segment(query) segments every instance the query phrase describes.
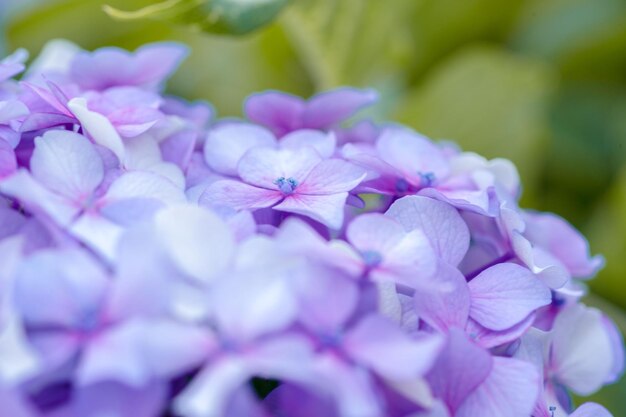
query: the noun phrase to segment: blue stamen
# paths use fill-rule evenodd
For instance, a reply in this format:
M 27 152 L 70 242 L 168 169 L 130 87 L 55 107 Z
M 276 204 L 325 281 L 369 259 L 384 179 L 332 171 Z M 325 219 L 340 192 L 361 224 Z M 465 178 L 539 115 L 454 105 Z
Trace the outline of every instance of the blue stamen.
M 88 210 L 92 208 L 97 200 L 95 194 L 91 194 L 85 198 L 82 202 L 82 206 L 83 210 Z
M 318 337 L 320 344 L 325 348 L 331 348 L 336 347 L 341 345 L 343 337 L 341 333 L 338 330 L 337 332 L 320 334 Z
M 77 326 L 82 332 L 89 333 L 97 329 L 101 325 L 100 312 L 97 310 L 93 310 L 91 311 L 87 311 L 81 318 L 77 324 Z
M 431 187 L 434 183 L 436 179 L 435 174 L 432 172 L 418 172 L 419 177 L 420 175 L 421 182 L 421 186 L 424 187 Z
M 552 291 L 553 302 L 552 302 L 555 307 L 560 307 L 566 304 L 567 301 L 566 298 L 559 294 L 554 291 Z
M 549 410 L 551 413 L 551 417 L 554 417 L 554 413 L 556 409 L 556 407 L 555 406 L 551 406 L 550 405 Z
M 372 268 L 377 266 L 383 261 L 382 256 L 379 252 L 370 250 L 366 250 L 366 251 L 361 252 L 361 256 L 367 267 L 368 267 Z
M 283 177 L 279 177 L 281 178 L 276 179 L 273 183 L 278 186 L 278 188 L 282 193 L 286 194 L 290 194 L 294 192 L 298 185 L 298 181 L 291 177 L 287 178 Z
M 409 187 L 409 183 L 403 178 L 398 178 L 395 185 L 396 192 L 401 193 L 408 191 Z
M 220 340 L 221 347 L 224 351 L 229 352 L 236 352 L 238 348 L 238 346 L 236 342 L 228 338 L 224 338 Z
M 518 350 L 521 344 L 521 341 L 522 340 L 518 339 L 508 345 L 505 350 L 504 355 L 508 357 L 512 357 Z

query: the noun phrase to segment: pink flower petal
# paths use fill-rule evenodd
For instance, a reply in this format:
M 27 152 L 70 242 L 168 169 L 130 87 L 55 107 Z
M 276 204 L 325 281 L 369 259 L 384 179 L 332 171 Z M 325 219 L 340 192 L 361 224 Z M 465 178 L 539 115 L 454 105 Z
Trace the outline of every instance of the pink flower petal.
M 273 207 L 277 210 L 299 214 L 309 217 L 333 229 L 340 229 L 343 223 L 345 202 L 349 193 L 338 193 L 327 195 L 308 195 L 294 194 L 287 196 L 284 201 Z
M 27 170 L 18 170 L 16 173 L 0 181 L 0 191 L 6 195 L 18 198 L 27 210 L 52 220 L 62 226 L 68 225 L 79 211 L 79 208 L 66 199 L 50 191 L 35 180 Z
M 179 268 L 190 276 L 204 283 L 211 281 L 231 263 L 235 250 L 235 241 L 233 233 L 225 222 L 214 213 L 204 208 L 183 205 L 166 208 L 155 215 L 155 223 L 158 235 L 172 259 Z
M 314 168 L 309 172 L 307 177 L 302 182 L 298 190 L 299 193 L 314 195 L 323 195 L 346 192 L 352 190 L 365 178 L 366 174 L 362 169 L 348 162 L 337 159 L 329 159 L 316 164 Z
M 385 129 L 377 141 L 376 147 L 381 158 L 386 162 L 403 172 L 407 179 L 415 178 L 419 178 L 419 173 L 425 174 L 430 173 L 434 174 L 435 180 L 440 180 L 447 177 L 449 170 L 449 163 L 445 158 L 442 151 L 427 138 L 412 131 L 406 128 L 394 128 Z
M 288 94 L 277 92 L 267 92 L 253 95 L 247 98 L 244 106 L 246 115 L 251 121 L 265 126 L 269 128 L 279 137 L 301 127 L 302 113 L 304 111 L 305 103 L 301 98 Z
M 461 329 L 465 328 L 469 316 L 470 306 L 470 293 L 465 278 L 456 268 L 444 263 L 440 263 L 434 278 L 441 286 L 435 286 L 430 289 L 420 289 L 414 293 L 414 303 L 416 312 L 420 318 L 433 327 L 441 331 L 445 331 L 453 326 Z
M 429 336 L 418 339 L 412 338 L 402 331 L 394 322 L 377 315 L 369 315 L 360 321 L 346 336 L 343 343 L 343 348 L 350 354 L 352 358 L 373 370 L 381 376 L 388 379 L 398 381 L 405 381 L 422 377 L 433 365 L 442 346 L 442 339 L 438 336 Z
M 272 133 L 266 129 L 255 125 L 243 123 L 225 123 L 217 126 L 210 130 L 204 146 L 204 156 L 208 166 L 217 172 L 225 175 L 236 176 L 238 173 L 237 168 L 240 160 L 247 151 L 258 146 L 272 148 L 276 147 L 276 140 Z
M 316 95 L 310 99 L 303 113 L 302 121 L 303 125 L 301 127 L 317 129 L 326 129 L 345 120 L 362 108 L 373 104 L 378 98 L 376 91 L 369 89 L 360 90 L 352 88 L 340 88 Z
M 576 393 L 585 396 L 594 393 L 604 384 L 610 380 L 614 372 L 615 348 L 621 353 L 623 349 L 622 345 L 614 346 L 612 336 L 604 323 L 602 314 L 596 309 L 577 304 L 564 309 L 556 318 L 553 329 L 552 362 L 556 378 L 563 384 Z
M 513 417 L 528 417 L 532 411 L 539 393 L 540 376 L 535 368 L 530 364 L 516 359 L 500 357 L 494 357 L 491 372 L 485 381 L 462 403 L 455 416 L 460 417 L 500 417 L 504 416 Z
M 347 240 L 360 251 L 377 251 L 382 255 L 393 249 L 406 236 L 406 232 L 400 224 L 391 218 L 378 213 L 369 213 L 356 217 L 348 226 L 346 233 Z
M 407 231 L 419 229 L 427 236 L 436 253 L 443 260 L 453 266 L 457 266 L 466 254 L 469 247 L 470 237 L 468 228 L 456 209 L 445 203 L 422 196 L 409 196 L 400 199 L 392 204 L 386 214 L 400 223 Z
M 68 106 L 72 112 L 80 122 L 85 132 L 92 138 L 94 142 L 109 149 L 115 154 L 122 165 L 126 163 L 125 147 L 120 136 L 110 121 L 106 117 L 99 113 L 92 111 L 87 108 L 87 101 L 83 98 L 75 98 L 69 101 Z
M 326 133 L 314 130 L 302 129 L 301 130 L 295 131 L 281 138 L 280 145 L 284 148 L 298 149 L 304 146 L 308 146 L 312 147 L 324 158 L 330 158 L 335 153 L 336 145 L 336 138 L 334 132 Z
M 472 302 L 470 310 L 470 316 L 482 325 L 493 330 L 504 330 L 519 323 L 535 310 L 550 303 L 552 298 L 549 288 L 533 275 L 528 269 L 512 263 L 502 263 L 494 266 L 482 272 L 468 283 L 472 298 Z
M 232 208 L 236 210 L 265 208 L 273 206 L 284 198 L 281 192 L 257 187 L 237 181 L 229 180 L 220 180 L 211 184 L 202 194 L 199 199 L 199 204 L 207 207 L 224 205 Z
M 52 130 L 35 139 L 35 148 L 32 155 L 30 167 L 33 175 L 38 181 L 49 189 L 60 194 L 66 198 L 77 202 L 84 198 L 89 197 L 100 184 L 104 177 L 104 169 L 102 160 L 92 144 L 84 137 L 73 132 Z
M 447 405 L 450 410 L 450 414 L 455 416 L 458 408 L 486 379 L 491 372 L 493 360 L 488 352 L 469 341 L 463 332 L 458 329 L 451 329 L 448 335 L 448 340 L 433 368 L 428 374 L 427 378 L 436 397 L 442 399 Z
M 281 178 L 287 179 L 291 178 L 297 181 L 298 184 L 302 184 L 309 174 L 322 160 L 318 153 L 311 147 L 304 147 L 298 150 L 290 149 L 274 149 L 263 147 L 255 147 L 246 152 L 239 162 L 238 171 L 240 177 L 247 183 L 269 189 L 278 189 L 275 181 Z

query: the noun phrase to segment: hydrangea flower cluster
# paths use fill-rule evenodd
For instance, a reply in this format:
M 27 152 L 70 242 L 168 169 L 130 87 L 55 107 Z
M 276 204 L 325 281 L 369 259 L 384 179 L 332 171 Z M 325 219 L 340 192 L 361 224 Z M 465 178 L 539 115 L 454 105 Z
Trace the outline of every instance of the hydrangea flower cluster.
M 602 267 L 603 259 L 590 256 L 587 241 L 561 217 L 519 208 L 520 183 L 515 167 L 505 159 L 488 160 L 446 142 L 435 142 L 403 126 L 354 120 L 355 112 L 376 102 L 376 92 L 343 87 L 305 100 L 279 92 L 256 93 L 245 102 L 245 120 L 215 120 L 210 105 L 161 95 L 163 84 L 187 53 L 183 46 L 166 43 L 147 45 L 131 53 L 111 47 L 89 53 L 63 41 L 49 45 L 18 82 L 13 78 L 25 69 L 26 53 L 19 51 L 0 62 L 0 415 L 15 417 L 283 417 L 605 417 L 611 414 L 598 404 L 587 403 L 574 410 L 569 393 L 585 396 L 618 379 L 623 369 L 622 337 L 606 315 L 581 303 L 586 282 Z

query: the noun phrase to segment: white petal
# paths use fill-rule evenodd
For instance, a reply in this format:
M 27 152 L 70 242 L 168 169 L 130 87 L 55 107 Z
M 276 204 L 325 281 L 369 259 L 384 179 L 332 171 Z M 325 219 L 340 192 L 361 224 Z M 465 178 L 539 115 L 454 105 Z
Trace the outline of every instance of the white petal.
M 445 203 L 422 196 L 409 196 L 396 201 L 389 209 L 386 214 L 402 224 L 407 231 L 418 229 L 422 230 L 439 256 L 445 261 L 454 266 L 458 265 L 465 255 L 469 247 L 470 238 L 469 229 L 455 208 Z
M 219 216 L 204 208 L 188 205 L 168 207 L 155 215 L 155 222 L 159 238 L 178 267 L 187 274 L 206 283 L 213 279 L 229 265 L 234 254 L 235 246 L 235 240 L 231 229 Z
M 49 189 L 58 193 L 69 199 L 76 201 L 89 197 L 102 181 L 104 177 L 104 168 L 102 160 L 92 144 L 84 136 L 68 131 L 53 131 L 46 132 L 42 137 L 35 138 L 35 146 L 30 163 L 31 172 L 38 181 Z
M 87 101 L 83 98 L 75 98 L 69 101 L 68 106 L 74 114 L 81 124 L 83 128 L 95 142 L 111 150 L 118 158 L 121 164 L 125 166 L 126 158 L 125 146 L 120 136 L 110 121 L 102 114 L 91 111 L 87 108 Z
M 579 395 L 589 395 L 596 391 L 610 378 L 613 368 L 613 353 L 610 335 L 604 326 L 601 313 L 596 309 L 577 304 L 566 308 L 557 317 L 554 324 L 553 333 L 552 359 L 556 377 L 562 383 Z
M 454 417 L 528 417 L 532 411 L 539 392 L 540 381 L 538 372 L 531 364 L 515 359 L 499 357 L 494 357 L 492 371 L 484 382 L 463 402 Z

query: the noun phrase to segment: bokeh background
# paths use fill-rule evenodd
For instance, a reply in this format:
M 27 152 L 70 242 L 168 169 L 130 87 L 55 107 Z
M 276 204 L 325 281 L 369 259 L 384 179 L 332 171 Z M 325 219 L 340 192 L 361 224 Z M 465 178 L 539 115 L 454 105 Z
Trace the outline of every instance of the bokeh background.
M 241 115 L 241 100 L 252 92 L 274 88 L 305 96 L 340 85 L 373 86 L 382 93 L 381 103 L 368 115 L 380 120 L 396 119 L 436 139 L 454 139 L 465 148 L 491 157 L 504 156 L 516 162 L 525 184 L 522 206 L 551 211 L 566 217 L 589 237 L 593 252 L 605 254 L 608 264 L 592 284 L 588 302 L 604 308 L 626 333 L 626 117 L 626 0 L 292 0 L 273 21 L 250 34 L 237 36 L 202 32 L 180 22 L 144 19 L 118 22 L 102 11 L 104 3 L 129 11 L 156 3 L 148 0 L 0 0 L 0 52 L 5 53 L 24 46 L 34 57 L 49 39 L 66 38 L 89 50 L 111 44 L 132 49 L 149 41 L 176 40 L 189 44 L 193 52 L 168 85 L 169 92 L 188 98 L 210 100 L 220 117 Z M 626 417 L 626 381 L 604 389 L 592 398 L 610 408 L 617 417 Z M 232 0 L 210 0 L 218 4 Z M 263 0 L 284 3 L 288 0 Z

